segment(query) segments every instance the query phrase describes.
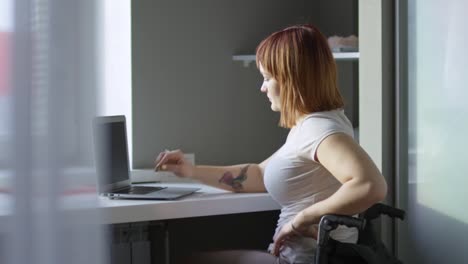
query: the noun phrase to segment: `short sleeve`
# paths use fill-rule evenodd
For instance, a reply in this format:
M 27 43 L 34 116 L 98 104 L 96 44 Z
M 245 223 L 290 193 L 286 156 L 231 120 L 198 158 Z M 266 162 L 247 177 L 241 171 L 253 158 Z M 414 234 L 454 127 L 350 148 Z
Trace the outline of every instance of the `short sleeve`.
M 338 133 L 344 133 L 353 137 L 353 132 L 351 124 L 347 118 L 335 115 L 332 113 L 327 112 L 323 113 L 312 114 L 304 119 L 299 129 L 296 139 L 296 143 L 298 146 L 299 155 L 304 156 L 316 162 L 319 162 L 315 159 L 318 146 L 329 136 Z
M 318 162 L 317 158 L 316 160 L 316 155 L 318 147 L 322 142 L 325 139 L 329 136 L 333 134 L 340 133 L 346 133 L 344 130 L 333 129 L 335 130 L 329 130 L 327 131 L 316 140 L 313 143 L 309 153 L 314 161 Z

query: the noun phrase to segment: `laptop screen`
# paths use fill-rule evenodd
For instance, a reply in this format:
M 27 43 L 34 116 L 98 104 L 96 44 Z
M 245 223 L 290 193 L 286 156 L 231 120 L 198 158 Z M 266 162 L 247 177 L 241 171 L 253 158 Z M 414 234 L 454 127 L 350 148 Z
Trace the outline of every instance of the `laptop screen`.
M 100 191 L 104 187 L 123 181 L 129 180 L 129 168 L 128 153 L 126 135 L 126 126 L 124 117 L 118 118 L 109 118 L 104 117 L 100 118 L 97 118 L 94 124 L 94 129 L 96 152 L 96 165 L 99 181 Z

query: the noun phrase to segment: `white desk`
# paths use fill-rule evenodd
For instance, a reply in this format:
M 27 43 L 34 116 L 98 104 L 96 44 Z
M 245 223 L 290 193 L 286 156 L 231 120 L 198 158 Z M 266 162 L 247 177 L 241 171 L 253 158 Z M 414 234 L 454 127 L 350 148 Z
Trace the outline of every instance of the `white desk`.
M 103 224 L 110 224 L 125 223 L 183 218 L 205 216 L 268 211 L 280 209 L 280 206 L 266 193 L 233 193 L 201 184 L 195 183 L 167 183 L 147 185 L 154 186 L 162 185 L 167 186 L 190 187 L 197 187 L 202 189 L 193 194 L 176 200 L 169 201 L 147 200 L 135 200 L 111 199 L 104 197 L 98 197 L 97 212 L 102 220 Z M 95 194 L 89 193 L 87 194 L 70 196 L 63 200 L 66 210 L 70 212 L 70 217 L 81 217 L 85 219 L 89 213 L 96 214 L 96 209 Z M 10 220 L 13 203 L 10 196 L 3 193 L 0 197 L 0 224 L 5 223 Z M 40 213 L 40 208 L 35 208 L 36 213 Z
M 266 193 L 234 193 L 196 183 L 165 183 L 148 185 L 150 186 L 158 186 L 197 187 L 202 189 L 191 195 L 172 201 L 142 200 L 125 200 L 111 199 L 104 197 L 99 197 L 99 211 L 105 224 L 133 223 L 159 220 L 162 221 L 174 219 L 197 217 L 236 214 L 277 210 L 281 207 Z M 158 260 L 166 264 L 170 263 L 171 254 L 169 233 L 171 233 L 165 224 L 163 224 L 163 233 L 160 239 L 164 240 L 164 257 Z M 141 251 L 146 253 L 148 257 L 151 255 L 148 251 Z M 182 237 L 176 235 L 174 239 L 177 240 Z
M 96 193 L 87 193 L 67 196 L 59 202 L 66 207 L 64 216 L 70 219 L 70 223 L 86 223 L 95 224 L 97 220 L 106 225 L 156 221 L 162 221 L 162 227 L 164 231 L 161 238 L 164 242 L 164 252 L 161 262 L 166 264 L 170 263 L 171 251 L 169 247 L 169 232 L 165 220 L 207 216 L 227 215 L 277 210 L 281 207 L 266 193 L 234 193 L 196 183 L 170 183 L 166 182 L 161 184 L 152 184 L 148 186 L 159 186 L 157 185 L 184 187 L 197 187 L 202 189 L 193 194 L 173 201 L 111 199 L 104 197 L 96 197 Z M 12 217 L 13 201 L 9 194 L 3 193 L 0 197 L 0 234 L 9 232 L 16 218 Z M 145 245 L 140 248 L 141 258 L 152 258 L 149 241 L 146 240 L 137 245 Z M 36 217 L 48 211 L 35 207 L 29 216 Z M 131 249 L 129 241 L 124 248 L 119 247 L 118 252 L 127 252 Z M 157 253 L 160 259 L 162 253 Z
M 189 196 L 181 198 L 177 200 L 169 201 L 143 200 L 120 200 L 116 199 L 112 200 L 104 197 L 99 197 L 99 209 L 102 214 L 104 223 L 109 224 L 172 219 L 205 216 L 267 211 L 280 209 L 280 206 L 266 193 L 233 193 L 204 185 L 195 183 L 163 183 L 164 186 L 191 187 L 196 187 L 201 188 L 201 190 Z M 149 185 L 152 186 L 158 186 L 159 184 Z

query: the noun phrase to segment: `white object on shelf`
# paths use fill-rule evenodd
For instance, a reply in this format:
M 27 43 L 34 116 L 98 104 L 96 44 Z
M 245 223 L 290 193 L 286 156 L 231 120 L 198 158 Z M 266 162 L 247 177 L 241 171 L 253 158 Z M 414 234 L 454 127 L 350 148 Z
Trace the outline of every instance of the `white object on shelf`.
M 336 60 L 341 61 L 345 61 L 358 60 L 359 58 L 359 52 L 333 52 L 333 55 Z M 242 61 L 244 67 L 249 67 L 250 63 L 255 62 L 257 56 L 253 55 L 235 55 L 232 57 L 233 61 Z
M 333 52 L 357 52 L 358 50 L 358 37 L 354 35 L 351 35 L 347 37 L 337 36 L 332 36 L 328 38 L 328 43 L 330 47 Z
M 235 55 L 231 58 L 235 61 L 242 61 L 244 67 L 248 67 L 250 64 L 256 60 L 256 55 Z

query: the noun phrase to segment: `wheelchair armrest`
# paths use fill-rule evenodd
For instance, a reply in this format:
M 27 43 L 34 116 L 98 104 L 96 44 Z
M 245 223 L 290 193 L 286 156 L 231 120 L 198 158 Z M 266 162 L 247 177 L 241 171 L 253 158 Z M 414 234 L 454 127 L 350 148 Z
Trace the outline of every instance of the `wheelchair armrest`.
M 317 249 L 316 253 L 315 260 L 317 264 L 324 263 L 328 263 L 328 254 L 325 250 L 327 247 L 330 237 L 330 232 L 338 227 L 338 225 L 344 225 L 350 227 L 355 227 L 360 230 L 364 229 L 366 224 L 366 219 L 358 218 L 350 216 L 333 214 L 332 214 L 322 216 L 320 222 L 319 221 L 317 244 Z
M 332 214 L 323 216 L 320 221 L 319 226 L 317 242 L 317 249 L 315 259 L 316 264 L 328 263 L 328 256 L 333 250 L 333 243 L 329 244 L 330 236 L 330 232 L 338 227 L 338 225 L 345 225 L 349 227 L 356 227 L 361 231 L 365 229 L 371 230 L 371 223 L 370 221 L 378 217 L 382 214 L 385 214 L 391 217 L 396 217 L 403 220 L 405 216 L 405 211 L 386 205 L 378 203 L 368 209 L 358 218 L 349 216 Z M 369 224 L 366 228 L 367 221 Z
M 405 211 L 402 210 L 394 207 L 379 203 L 378 203 L 376 204 L 375 204 L 364 212 L 363 214 L 363 218 L 367 220 L 372 220 L 378 217 L 383 214 L 387 215 L 393 218 L 398 218 L 402 220 L 404 220 L 405 216 Z
M 357 227 L 360 231 L 364 229 L 366 224 L 366 220 L 364 219 L 343 215 L 332 214 L 328 215 L 323 215 L 319 223 L 318 232 L 318 241 L 317 241 L 320 246 L 327 244 L 329 237 L 329 233 L 340 225 L 344 225 L 348 227 Z

